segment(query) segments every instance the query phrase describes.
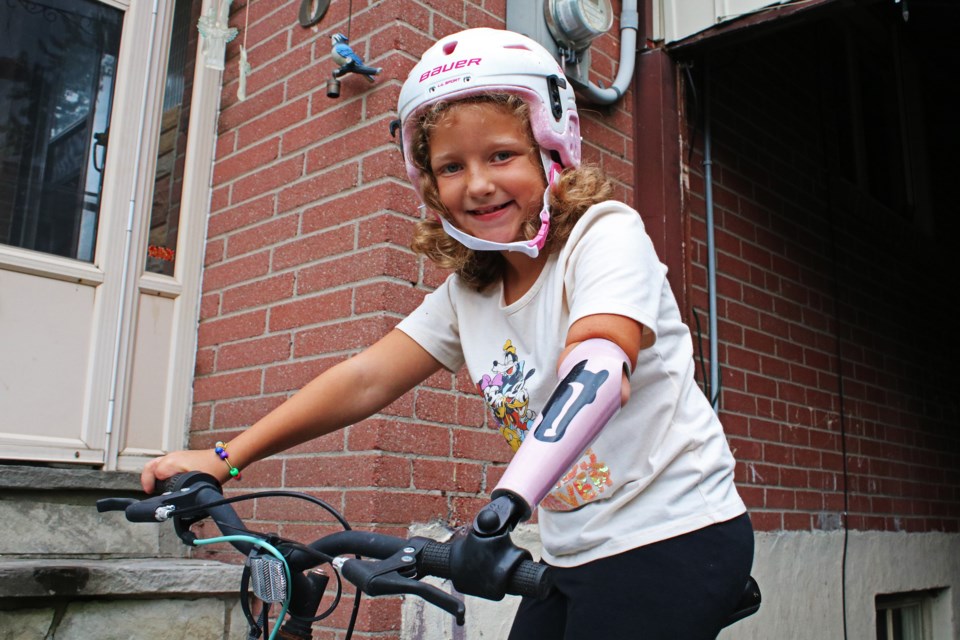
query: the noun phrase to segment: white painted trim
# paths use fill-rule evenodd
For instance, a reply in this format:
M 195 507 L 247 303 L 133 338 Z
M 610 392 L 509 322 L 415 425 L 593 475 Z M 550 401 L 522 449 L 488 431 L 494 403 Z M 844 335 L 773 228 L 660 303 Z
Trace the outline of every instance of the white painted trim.
M 103 283 L 104 279 L 103 271 L 95 266 L 85 262 L 21 248 L 4 245 L 0 245 L 0 269 L 35 275 L 95 286 Z
M 141 293 L 159 295 L 175 300 L 166 380 L 162 391 L 165 395 L 164 414 L 157 417 L 157 429 L 163 429 L 157 450 L 126 449 L 121 438 L 116 439 L 115 453 L 117 469 L 138 470 L 150 458 L 168 451 L 183 448 L 186 444 L 192 409 L 192 389 L 197 340 L 197 326 L 200 310 L 201 284 L 212 183 L 222 76 L 221 72 L 207 68 L 203 63 L 202 46 L 198 46 L 191 102 L 191 109 L 184 163 L 181 205 L 174 276 L 170 277 L 142 271 L 146 246 L 146 234 L 140 239 L 133 262 L 139 269 L 139 289 Z M 149 167 L 145 165 L 143 173 L 152 179 L 156 158 L 154 149 Z M 205 13 L 211 0 L 205 0 L 201 11 Z M 123 425 L 129 427 L 126 417 L 130 412 L 125 409 Z M 145 233 L 149 211 L 143 219 Z
M 144 294 L 153 294 L 171 298 L 175 298 L 181 295 L 183 291 L 183 285 L 175 279 L 159 274 L 149 272 L 145 272 L 140 276 L 139 291 Z

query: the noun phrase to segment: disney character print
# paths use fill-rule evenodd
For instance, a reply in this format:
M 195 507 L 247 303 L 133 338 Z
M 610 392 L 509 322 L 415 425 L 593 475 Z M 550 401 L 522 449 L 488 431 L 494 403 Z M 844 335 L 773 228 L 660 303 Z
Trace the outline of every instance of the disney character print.
M 476 384 L 498 424 L 499 430 L 514 452 L 518 450 L 537 417 L 537 412 L 529 408 L 529 395 L 526 383 L 535 374 L 536 369 L 525 370 L 525 360 L 521 359 L 512 340 L 507 339 L 502 348 L 502 358 L 493 361 L 490 372 L 483 375 Z M 598 459 L 593 449 L 589 447 L 540 504 L 545 508 L 554 511 L 573 510 L 602 497 L 606 489 L 612 482 L 609 466 Z

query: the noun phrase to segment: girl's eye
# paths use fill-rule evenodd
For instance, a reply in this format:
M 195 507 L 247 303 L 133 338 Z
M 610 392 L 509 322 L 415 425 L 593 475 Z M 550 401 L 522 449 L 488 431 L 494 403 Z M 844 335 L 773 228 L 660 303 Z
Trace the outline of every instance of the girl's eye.
M 494 154 L 494 160 L 500 162 L 508 160 L 516 155 L 513 151 L 500 151 Z
M 436 175 L 447 175 L 455 173 L 460 170 L 460 165 L 455 163 L 450 163 L 445 165 L 440 166 L 436 171 Z

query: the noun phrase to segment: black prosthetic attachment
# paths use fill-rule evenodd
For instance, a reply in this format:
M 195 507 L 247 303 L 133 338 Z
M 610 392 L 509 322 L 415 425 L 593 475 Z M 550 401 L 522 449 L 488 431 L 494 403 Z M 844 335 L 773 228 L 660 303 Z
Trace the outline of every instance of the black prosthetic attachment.
M 522 561 L 531 559 L 530 552 L 515 546 L 509 534 L 520 520 L 523 513 L 523 506 L 510 495 L 502 495 L 492 501 L 479 512 L 466 535 L 453 541 L 451 556 L 453 584 L 459 592 L 492 600 L 501 600 L 507 592 L 511 576 Z

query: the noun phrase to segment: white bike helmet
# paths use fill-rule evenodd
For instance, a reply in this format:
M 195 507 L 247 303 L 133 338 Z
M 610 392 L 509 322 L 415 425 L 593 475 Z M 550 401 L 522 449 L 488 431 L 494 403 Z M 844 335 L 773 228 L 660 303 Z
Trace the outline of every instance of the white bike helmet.
M 408 76 L 401 90 L 398 106 L 404 157 L 407 173 L 421 200 L 420 172 L 413 162 L 413 145 L 419 116 L 425 108 L 439 101 L 454 101 L 480 94 L 495 92 L 515 94 L 529 105 L 531 131 L 539 147 L 547 181 L 551 186 L 559 169 L 579 166 L 581 157 L 580 127 L 573 89 L 567 81 L 559 64 L 546 49 L 531 39 L 514 32 L 476 27 L 444 37 L 427 50 Z M 548 188 L 544 195 L 544 207 L 540 215 L 541 227 L 536 238 L 528 241 L 505 243 L 488 242 L 463 233 L 441 216 L 440 221 L 447 233 L 466 246 L 475 250 L 514 250 L 535 257 L 543 247 L 549 227 Z

